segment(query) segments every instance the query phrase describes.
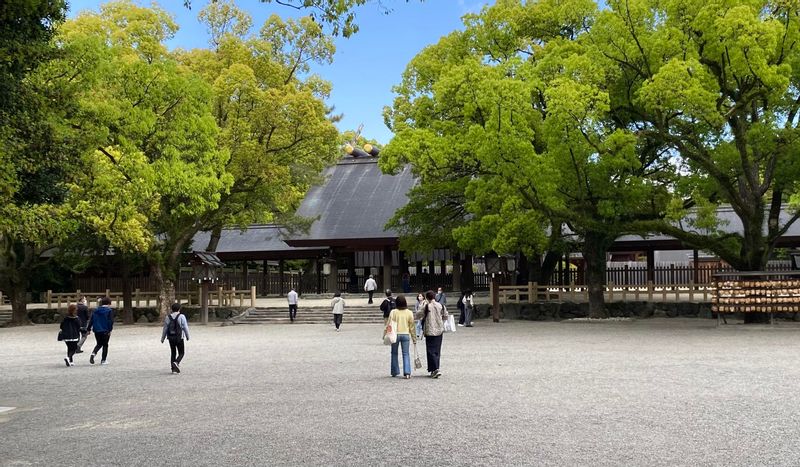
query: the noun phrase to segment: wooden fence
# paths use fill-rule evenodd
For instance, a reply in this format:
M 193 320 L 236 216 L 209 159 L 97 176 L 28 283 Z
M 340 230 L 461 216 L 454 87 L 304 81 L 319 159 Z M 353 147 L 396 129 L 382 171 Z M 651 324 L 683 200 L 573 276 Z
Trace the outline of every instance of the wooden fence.
M 123 293 L 107 290 L 103 292 L 84 292 L 80 291 L 64 293 L 55 293 L 49 290 L 45 293 L 47 308 L 59 310 L 67 308 L 69 304 L 76 303 L 81 296 L 85 296 L 91 301 L 90 305 L 96 304 L 96 297 L 109 297 L 116 308 L 121 309 L 123 305 Z M 252 286 L 249 290 L 225 289 L 221 287 L 209 290 L 209 307 L 256 307 L 256 287 Z M 159 307 L 158 292 L 141 291 L 136 288 L 132 294 L 133 307 L 138 308 L 145 307 Z M 187 305 L 199 305 L 201 300 L 200 289 L 195 292 L 176 292 L 176 300 Z
M 692 282 L 668 284 L 656 284 L 649 282 L 644 285 L 632 284 L 619 285 L 609 282 L 605 290 L 605 298 L 607 302 L 622 301 L 640 301 L 657 302 L 680 301 L 695 301 L 710 302 L 713 294 L 713 284 L 696 284 Z M 564 286 L 541 285 L 533 282 L 523 286 L 499 286 L 498 291 L 500 303 L 528 303 L 540 301 L 558 301 L 581 302 L 588 301 L 588 286 L 571 284 Z

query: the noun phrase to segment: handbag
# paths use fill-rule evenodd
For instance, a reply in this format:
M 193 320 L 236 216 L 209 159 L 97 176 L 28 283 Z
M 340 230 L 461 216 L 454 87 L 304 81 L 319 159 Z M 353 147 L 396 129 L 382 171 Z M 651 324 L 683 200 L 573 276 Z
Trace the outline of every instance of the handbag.
M 415 369 L 421 369 L 422 367 L 422 363 L 417 350 L 417 346 L 415 342 L 414 345 L 414 351 L 415 355 L 414 364 Z
M 384 338 L 383 340 L 385 345 L 391 345 L 397 343 L 397 323 L 393 319 L 393 311 L 388 318 L 388 323 L 385 329 Z
M 59 341 L 63 341 L 63 330 L 60 330 L 58 333 L 57 340 Z
M 456 328 L 454 316 L 452 315 L 448 315 L 448 317 L 444 327 L 446 332 L 456 332 Z

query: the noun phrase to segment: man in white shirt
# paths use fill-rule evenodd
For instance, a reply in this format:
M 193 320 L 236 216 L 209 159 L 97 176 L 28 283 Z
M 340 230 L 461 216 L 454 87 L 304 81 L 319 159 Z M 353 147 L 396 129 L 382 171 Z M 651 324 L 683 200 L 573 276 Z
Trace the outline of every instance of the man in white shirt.
M 296 316 L 297 310 L 298 299 L 298 295 L 294 288 L 291 288 L 290 292 L 287 294 L 287 298 L 289 309 L 289 316 L 292 323 L 294 322 Z
M 373 294 L 377 288 L 377 284 L 372 275 L 371 274 L 366 281 L 363 289 L 367 292 L 369 297 L 368 304 L 373 304 Z

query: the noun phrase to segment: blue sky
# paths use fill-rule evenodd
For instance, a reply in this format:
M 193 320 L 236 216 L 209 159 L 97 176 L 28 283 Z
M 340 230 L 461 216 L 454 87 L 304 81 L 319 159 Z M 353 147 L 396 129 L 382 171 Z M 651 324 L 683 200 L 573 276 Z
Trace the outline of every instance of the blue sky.
M 399 82 L 401 74 L 408 62 L 426 46 L 437 42 L 440 37 L 462 27 L 461 15 L 477 11 L 490 0 L 429 0 L 425 1 L 381 0 L 383 5 L 393 9 L 388 15 L 375 4 L 368 4 L 359 8 L 357 14 L 360 31 L 349 39 L 336 38 L 337 51 L 332 65 L 316 66 L 313 71 L 334 84 L 329 104 L 334 105 L 337 113 L 345 114 L 339 125 L 340 130 L 354 129 L 364 123 L 363 136 L 375 139 L 382 143 L 388 143 L 392 135 L 383 123 L 382 108 L 392 103 L 391 87 Z M 169 43 L 171 47 L 193 48 L 208 47 L 208 37 L 204 27 L 197 20 L 197 14 L 209 0 L 192 0 L 192 10 L 184 9 L 182 0 L 162 0 L 157 4 L 173 14 L 181 29 Z M 276 13 L 284 17 L 298 16 L 298 12 L 290 8 L 261 3 L 257 0 L 235 0 L 238 6 L 252 15 L 256 30 L 270 14 Z M 104 2 L 96 0 L 71 0 L 69 17 L 85 9 L 95 10 Z M 152 2 L 138 0 L 140 4 L 148 5 Z

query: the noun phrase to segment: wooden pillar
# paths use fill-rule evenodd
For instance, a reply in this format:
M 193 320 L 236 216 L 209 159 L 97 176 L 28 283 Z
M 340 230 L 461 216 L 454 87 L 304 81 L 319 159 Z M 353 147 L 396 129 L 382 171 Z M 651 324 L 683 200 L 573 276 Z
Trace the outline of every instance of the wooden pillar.
M 208 294 L 209 288 L 209 283 L 204 280 L 201 284 L 201 308 L 202 324 L 208 324 L 208 312 L 209 292 Z
M 654 270 L 655 268 L 654 251 L 652 248 L 647 250 L 647 281 L 655 283 L 655 272 Z
M 391 282 L 392 276 L 392 248 L 389 246 L 385 246 L 383 250 L 383 278 L 382 289 L 389 289 L 393 287 Z
M 328 278 L 328 292 L 332 294 L 339 290 L 338 281 L 338 265 L 336 261 L 336 255 L 334 251 L 331 251 L 330 258 L 330 274 Z
M 463 289 L 473 290 L 474 288 L 473 258 L 471 254 L 466 254 L 462 264 L 462 283 Z
M 454 292 L 461 292 L 461 257 L 460 253 L 456 252 L 452 254 L 453 268 L 453 283 L 452 288 Z
M 699 282 L 699 252 L 697 249 L 693 249 L 693 280 L 694 284 L 698 284 Z
M 279 290 L 278 294 L 282 297 L 285 293 L 285 289 L 284 266 L 284 260 L 280 258 L 279 263 Z
M 356 252 L 352 252 L 347 256 L 348 264 L 348 275 L 349 279 L 348 284 L 348 292 L 357 292 L 359 289 L 358 278 L 356 270 Z
M 500 283 L 499 278 L 497 274 L 492 273 L 491 280 L 491 288 L 492 310 L 492 318 L 495 323 L 499 322 L 499 287 Z
M 262 268 L 262 295 L 266 297 L 269 293 L 268 280 L 268 261 L 263 259 Z
M 243 261 L 242 268 L 242 275 L 243 283 L 241 288 L 246 288 L 249 286 L 248 283 L 248 272 L 249 274 L 248 267 L 248 261 Z

